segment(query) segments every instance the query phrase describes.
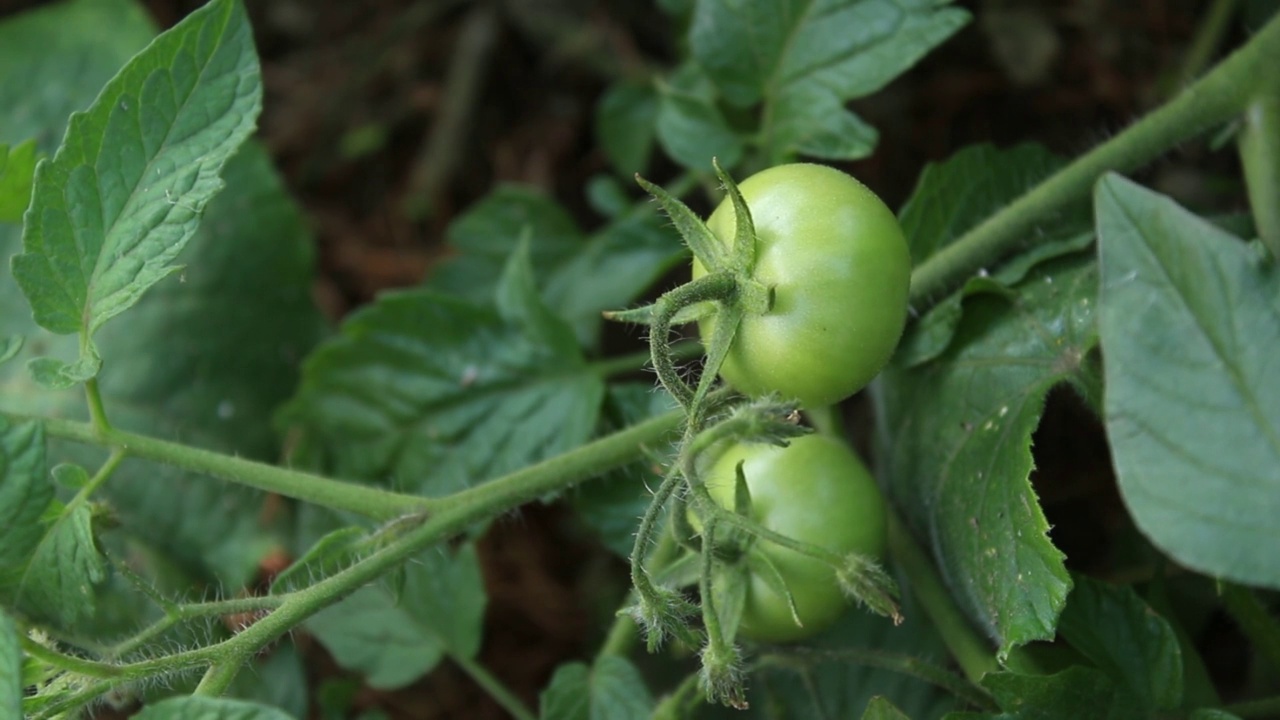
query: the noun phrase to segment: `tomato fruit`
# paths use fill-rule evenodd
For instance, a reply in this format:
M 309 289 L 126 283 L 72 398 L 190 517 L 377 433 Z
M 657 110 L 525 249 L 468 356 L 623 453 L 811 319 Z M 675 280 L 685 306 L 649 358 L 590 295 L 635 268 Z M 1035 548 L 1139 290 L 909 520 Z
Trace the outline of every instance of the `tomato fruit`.
M 764 527 L 789 537 L 826 548 L 841 557 L 853 552 L 877 559 L 883 554 L 886 541 L 886 511 L 883 498 L 869 471 L 847 445 L 828 436 L 813 434 L 795 438 L 786 448 L 763 444 L 735 444 L 718 457 L 703 476 L 711 495 L 723 508 L 734 508 L 737 464 L 741 462 L 751 498 L 753 519 Z M 751 553 L 763 553 L 773 563 L 792 594 L 801 626 L 794 621 L 787 599 L 756 574 L 751 576 L 738 634 L 746 639 L 774 643 L 792 642 L 810 637 L 833 624 L 849 606 L 838 584 L 834 570 L 829 564 L 760 538 L 751 547 Z
M 867 384 L 888 361 L 902 333 L 906 317 L 911 262 L 906 240 L 895 216 L 875 194 L 851 176 L 829 167 L 811 164 L 787 164 L 764 170 L 738 185 L 753 218 L 758 243 L 752 278 L 773 289 L 773 307 L 764 315 L 747 315 L 742 321 L 719 375 L 730 385 L 749 396 L 776 393 L 805 407 L 825 406 L 849 397 Z M 706 221 L 711 232 L 727 244 L 733 243 L 736 219 L 732 202 L 726 198 Z M 715 317 L 699 322 L 703 338 L 712 337 Z M 707 273 L 696 259 L 692 267 L 695 279 Z

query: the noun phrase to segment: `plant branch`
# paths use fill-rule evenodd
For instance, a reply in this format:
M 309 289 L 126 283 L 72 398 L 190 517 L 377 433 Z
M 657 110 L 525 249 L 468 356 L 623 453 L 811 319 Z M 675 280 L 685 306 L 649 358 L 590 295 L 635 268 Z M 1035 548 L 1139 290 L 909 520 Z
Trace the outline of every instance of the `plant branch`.
M 1267 610 L 1250 589 L 1231 583 L 1223 585 L 1222 593 L 1225 608 L 1262 657 L 1266 659 L 1273 677 L 1280 676 L 1280 623 L 1269 614 Z
M 1036 225 L 1054 212 L 1086 196 L 1098 178 L 1108 171 L 1126 172 L 1140 167 L 1177 144 L 1240 115 L 1252 103 L 1261 83 L 1274 83 L 1276 68 L 1280 66 L 1280 15 L 1273 18 L 1249 41 L 1195 83 L 1121 133 L 1083 155 L 921 263 L 912 274 L 910 301 L 917 312 L 943 297 L 966 278 L 985 266 L 999 261 L 1031 236 Z
M 529 710 L 519 698 L 485 667 L 471 658 L 461 655 L 450 653 L 449 658 L 455 662 L 467 675 L 516 720 L 537 720 L 537 716 Z
M 1255 225 L 1259 237 L 1274 259 L 1280 259 L 1280 76 L 1273 73 L 1274 85 L 1261 91 L 1245 112 L 1238 142 L 1238 148 Z M 1279 57 L 1276 67 L 1280 67 Z
M 240 484 L 330 508 L 350 511 L 375 520 L 386 520 L 416 511 L 431 510 L 434 500 L 338 480 L 159 439 L 114 429 L 100 431 L 91 424 L 56 418 L 41 419 L 49 436 L 105 447 L 132 457 L 164 463 L 184 470 L 209 475 Z

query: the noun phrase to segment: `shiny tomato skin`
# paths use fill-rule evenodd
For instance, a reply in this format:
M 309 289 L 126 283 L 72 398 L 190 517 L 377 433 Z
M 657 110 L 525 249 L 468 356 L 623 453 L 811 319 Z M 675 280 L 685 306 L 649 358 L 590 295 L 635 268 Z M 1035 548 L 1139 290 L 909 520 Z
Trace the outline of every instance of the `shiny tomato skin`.
M 774 306 L 765 315 L 749 315 L 743 320 L 719 375 L 731 386 L 752 397 L 776 393 L 805 407 L 826 406 L 850 396 L 866 385 L 890 358 L 902 333 L 906 317 L 911 264 L 907 242 L 895 216 L 874 193 L 852 177 L 833 168 L 812 164 L 788 164 L 767 169 L 746 179 L 739 186 L 752 216 L 758 239 L 753 278 L 774 290 Z M 706 221 L 713 233 L 729 245 L 733 242 L 736 218 L 732 203 L 726 198 Z M 699 323 L 703 338 L 710 338 L 716 321 L 713 317 Z M 695 279 L 705 274 L 705 269 L 696 259 L 692 265 Z
M 874 559 L 883 555 L 886 541 L 886 511 L 882 494 L 866 467 L 845 443 L 824 435 L 813 434 L 796 438 L 785 448 L 762 444 L 736 444 L 722 453 L 703 476 L 712 497 L 724 508 L 733 508 L 737 465 L 741 461 L 751 497 L 753 518 L 765 527 L 786 536 L 823 547 L 841 556 L 855 552 Z M 792 593 L 802 625 L 796 625 L 785 597 L 753 573 L 750 582 L 738 636 L 759 642 L 786 643 L 809 638 L 833 624 L 850 606 L 837 583 L 832 566 L 765 540 L 757 540 L 750 551 L 765 554 L 774 564 Z

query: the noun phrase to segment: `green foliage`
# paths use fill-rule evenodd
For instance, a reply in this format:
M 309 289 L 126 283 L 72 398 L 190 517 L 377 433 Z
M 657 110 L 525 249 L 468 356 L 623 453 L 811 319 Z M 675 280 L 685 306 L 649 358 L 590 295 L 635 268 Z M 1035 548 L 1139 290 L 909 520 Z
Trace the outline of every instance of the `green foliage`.
M 653 698 L 638 670 L 624 657 L 607 655 L 600 658 L 592 665 L 572 663 L 558 667 L 540 701 L 540 716 L 545 720 L 641 720 L 649 717 L 654 704 Z
M 67 139 L 51 160 L 37 167 L 30 219 L 23 232 L 24 252 L 13 260 L 14 276 L 34 308 L 36 323 L 57 334 L 82 334 L 82 357 L 73 364 L 44 359 L 36 378 L 47 386 L 61 388 L 93 378 L 100 364 L 90 339 L 105 322 L 135 304 L 147 289 L 178 269 L 171 261 L 194 235 L 206 203 L 223 186 L 218 173 L 253 128 L 261 103 L 261 86 L 250 30 L 242 7 L 231 0 L 220 0 L 193 14 L 123 68 L 86 112 L 71 116 Z
M 1280 339 L 1280 280 L 1274 258 L 1265 257 L 1260 246 L 1245 243 L 1150 191 L 1114 175 L 1100 182 L 1096 194 L 1102 288 L 1099 296 L 1101 333 L 1106 353 L 1106 418 L 1121 490 L 1137 524 L 1154 542 L 1178 561 L 1208 574 L 1280 589 L 1280 559 L 1271 549 L 1280 499 L 1280 389 L 1272 364 Z
M 1121 176 L 1198 133 L 1273 106 L 1280 22 L 1249 2 L 1250 40 L 1190 90 L 1081 158 L 1058 158 L 1037 145 L 971 146 L 924 170 L 900 218 L 914 257 L 912 316 L 893 362 L 871 388 L 875 436 L 877 481 L 894 505 L 886 569 L 756 526 L 744 473 L 722 508 L 704 483 L 725 442 L 785 442 L 814 428 L 839 436 L 841 412 L 809 407 L 803 417 L 771 396 L 749 403 L 714 384 L 746 310 L 768 317 L 780 295 L 748 275 L 762 246 L 732 177 L 801 157 L 843 161 L 868 156 L 878 135 L 848 104 L 883 88 L 969 20 L 948 0 L 659 0 L 679 38 L 677 58 L 632 66 L 600 98 L 588 201 L 605 219 L 593 222 L 535 189 L 505 184 L 456 217 L 445 232 L 451 253 L 419 287 L 389 293 L 350 314 L 332 338 L 311 297 L 314 243 L 263 147 L 249 140 L 263 97 L 249 16 L 240 0 L 212 0 L 159 36 L 141 5 L 130 0 L 66 0 L 0 20 L 0 258 L 0 400 L 0 717 L 71 718 L 104 701 L 142 703 L 141 720 L 277 720 L 298 716 L 389 718 L 364 706 L 362 689 L 402 690 L 449 660 L 520 720 L 535 716 L 479 662 L 488 599 L 477 545 L 490 523 L 530 502 L 564 499 L 609 552 L 630 557 L 633 592 L 619 612 L 612 556 L 596 554 L 583 597 L 619 613 L 599 653 L 560 665 L 539 696 L 543 719 L 726 717 L 731 704 L 735 718 L 1236 718 L 1270 713 L 1280 639 L 1274 596 L 1246 588 L 1280 589 L 1273 518 L 1280 512 L 1280 385 L 1272 379 L 1280 344 L 1277 264 L 1263 243 L 1274 214 L 1210 221 Z M 1135 575 L 1144 581 L 1114 585 L 1080 573 L 1088 559 L 1063 557 L 1031 483 L 1034 437 L 1050 389 L 1066 384 L 1104 424 L 1123 502 L 1107 518 L 1112 580 Z M 850 586 L 901 589 L 901 625 L 854 608 L 804 644 L 763 645 L 738 632 L 757 575 L 780 598 L 794 589 L 752 546 L 769 541 L 811 553 Z M 1224 707 L 1192 634 L 1221 611 L 1231 615 L 1261 662 L 1240 680 L 1248 703 Z M 680 286 L 649 306 L 626 311 L 688 259 L 682 236 L 700 257 L 744 272 Z M 651 362 L 667 392 L 655 391 L 644 360 L 615 351 L 628 337 L 603 331 L 602 312 L 650 323 Z M 717 179 L 736 208 L 735 245 L 727 248 L 689 208 L 718 203 Z M 669 338 L 713 304 L 723 313 L 696 360 Z M 348 673 L 312 688 L 311 654 L 289 640 L 303 630 Z M 1280 172 L 1243 143 L 1242 176 L 1254 203 Z M 643 201 L 627 175 L 670 172 L 673 163 L 686 171 L 641 183 L 660 203 Z M 831 338 L 868 308 L 847 307 L 820 332 Z M 640 662 L 645 638 L 661 654 Z
M 1062 382 L 1089 383 L 1085 358 L 1097 342 L 1094 321 L 1096 274 L 1093 264 L 1074 258 L 1036 267 L 1021 283 L 1013 297 L 986 294 L 971 297 L 949 349 L 937 358 L 913 368 L 891 367 L 882 376 L 876 397 L 880 420 L 880 439 L 889 491 L 914 529 L 934 551 L 943 576 L 967 612 L 1001 648 L 1001 653 L 1032 640 L 1050 639 L 1071 583 L 1061 554 L 1046 537 L 1048 526 L 1028 480 L 1033 463 L 1029 445 L 1050 388 Z M 929 438 L 923 445 L 912 439 Z
M 19 223 L 30 200 L 31 191 L 37 156 L 34 140 L 29 140 L 11 148 L 0 143 L 0 222 Z
M 383 585 L 366 586 L 341 603 L 319 613 L 307 622 L 307 627 L 343 667 L 362 673 L 370 686 L 377 688 L 395 688 L 407 685 L 431 670 L 445 657 L 472 659 L 479 652 L 485 596 L 478 562 L 473 545 L 467 545 L 457 552 L 431 551 L 406 566 L 401 589 L 398 593 Z

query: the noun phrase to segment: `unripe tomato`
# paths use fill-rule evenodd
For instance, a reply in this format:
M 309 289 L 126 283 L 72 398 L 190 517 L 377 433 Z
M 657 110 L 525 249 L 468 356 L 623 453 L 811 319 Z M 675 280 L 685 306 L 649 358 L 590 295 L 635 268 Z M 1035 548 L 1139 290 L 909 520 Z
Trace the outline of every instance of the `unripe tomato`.
M 751 397 L 777 393 L 806 407 L 826 406 L 850 396 L 866 385 L 890 358 L 902 333 L 906 317 L 911 264 L 907 243 L 895 216 L 876 195 L 855 179 L 830 167 L 811 164 L 788 164 L 765 170 L 743 181 L 739 187 L 753 218 L 758 240 L 753 278 L 774 290 L 774 305 L 766 314 L 745 316 L 719 373 L 728 384 Z M 713 234 L 727 243 L 733 243 L 736 218 L 732 203 L 726 198 L 706 221 Z M 712 336 L 715 318 L 699 323 L 704 339 Z M 707 273 L 696 259 L 692 267 L 695 279 Z
M 736 444 L 716 459 L 703 477 L 713 498 L 726 509 L 734 508 L 737 464 L 741 461 L 751 498 L 753 518 L 764 527 L 789 537 L 826 548 L 842 557 L 854 552 L 875 559 L 883 554 L 886 541 L 886 511 L 882 495 L 868 470 L 846 444 L 824 435 L 812 434 L 794 439 L 786 448 L 762 444 Z M 833 624 L 849 606 L 837 582 L 834 569 L 824 562 L 764 540 L 756 540 L 750 552 L 765 554 L 773 563 L 792 594 L 802 626 L 795 623 L 786 599 L 754 573 L 751 578 L 738 635 L 759 642 L 782 643 L 808 638 Z

